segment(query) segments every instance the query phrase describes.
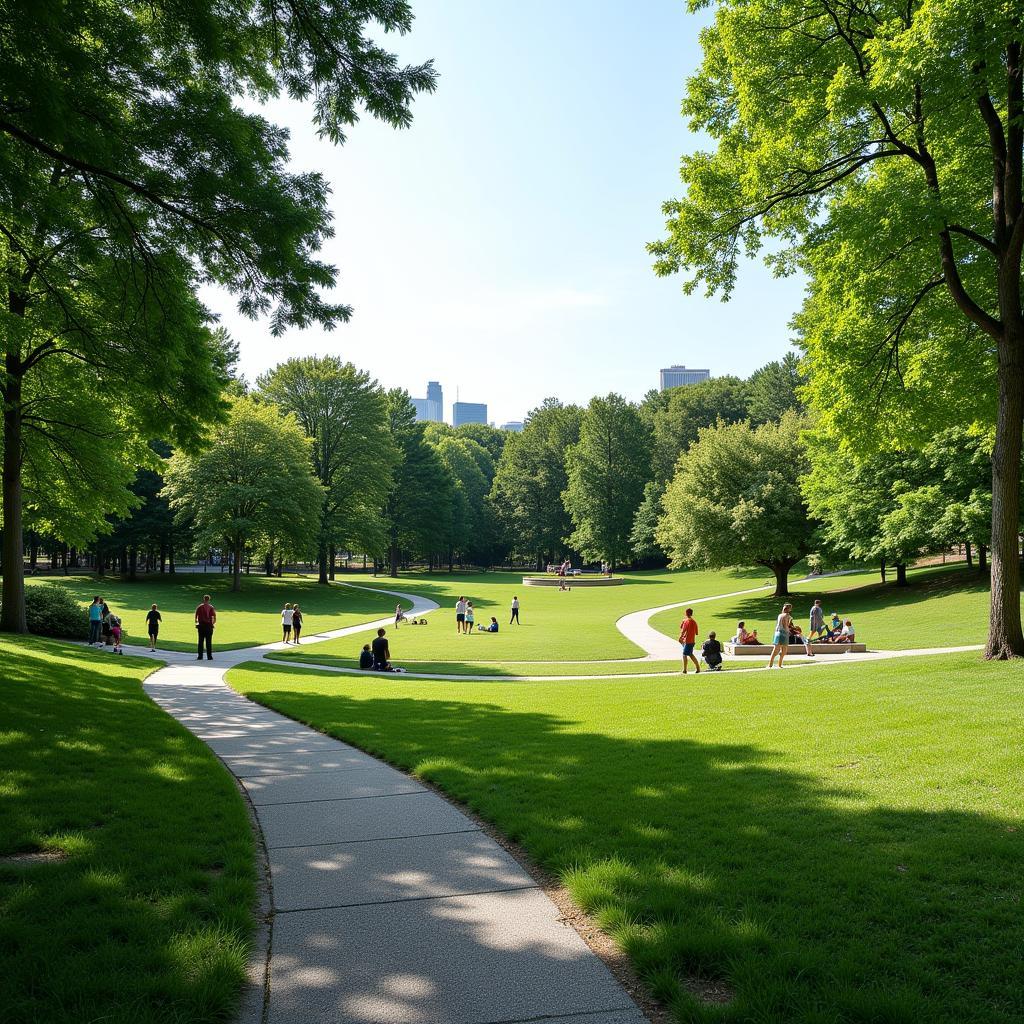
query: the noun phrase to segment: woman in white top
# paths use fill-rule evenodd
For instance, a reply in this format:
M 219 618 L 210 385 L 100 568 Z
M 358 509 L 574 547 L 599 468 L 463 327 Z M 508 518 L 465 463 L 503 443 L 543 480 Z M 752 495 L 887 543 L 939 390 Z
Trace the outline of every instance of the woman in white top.
M 286 603 L 281 612 L 281 616 L 283 636 L 283 643 L 289 643 L 292 630 L 292 625 L 294 613 L 291 603 Z
M 769 668 L 773 668 L 776 654 L 779 658 L 779 669 L 783 667 L 784 657 L 788 650 L 792 621 L 792 604 L 786 603 L 778 617 L 773 637 L 773 649 L 770 657 Z
M 397 629 L 401 621 L 408 621 L 403 609 L 401 603 L 397 603 L 395 611 L 395 628 Z

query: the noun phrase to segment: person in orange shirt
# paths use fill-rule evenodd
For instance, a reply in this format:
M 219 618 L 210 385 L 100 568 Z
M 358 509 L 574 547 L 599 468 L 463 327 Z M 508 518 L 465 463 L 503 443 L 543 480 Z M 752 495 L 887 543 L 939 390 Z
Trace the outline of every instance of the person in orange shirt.
M 685 617 L 680 625 L 679 642 L 682 646 L 682 673 L 687 675 L 688 667 L 688 661 L 692 660 L 698 674 L 700 670 L 700 665 L 693 653 L 696 638 L 698 634 L 698 626 L 693 616 L 692 608 L 686 608 Z

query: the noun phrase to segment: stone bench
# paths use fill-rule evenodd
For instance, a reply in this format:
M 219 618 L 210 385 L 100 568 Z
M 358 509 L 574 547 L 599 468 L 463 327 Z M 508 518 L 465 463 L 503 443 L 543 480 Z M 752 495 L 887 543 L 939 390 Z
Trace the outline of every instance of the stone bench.
M 834 655 L 850 653 L 865 653 L 867 649 L 866 644 L 856 642 L 837 644 L 812 642 L 810 646 L 811 652 L 815 655 Z M 725 655 L 741 657 L 746 656 L 770 656 L 774 646 L 770 644 L 739 644 L 725 643 L 723 647 Z M 806 650 L 803 644 L 798 642 L 789 644 L 787 657 L 795 655 L 805 655 Z

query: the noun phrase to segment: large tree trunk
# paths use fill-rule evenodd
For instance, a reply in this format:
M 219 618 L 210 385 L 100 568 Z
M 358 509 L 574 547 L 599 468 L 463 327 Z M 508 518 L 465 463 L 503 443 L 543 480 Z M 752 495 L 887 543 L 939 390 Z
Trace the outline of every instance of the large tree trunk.
M 232 592 L 239 592 L 241 588 L 240 581 L 242 563 L 243 549 L 241 541 L 234 546 Z
M 967 567 L 973 567 L 973 559 L 972 546 L 970 540 L 965 543 L 965 559 Z
M 908 585 L 907 577 L 906 573 L 907 567 L 905 563 L 896 563 L 896 582 L 897 586 L 904 587 Z
M 325 540 L 321 540 L 318 550 L 318 564 L 319 572 L 318 583 L 324 585 L 328 585 L 329 581 L 328 570 L 328 546 Z
M 0 630 L 16 633 L 28 633 L 24 599 L 24 582 L 21 461 L 22 457 L 22 421 L 20 361 L 14 353 L 8 353 L 5 360 L 7 377 L 3 419 L 2 507 L 3 517 L 3 555 L 2 610 L 0 614 Z
M 985 658 L 1004 659 L 1024 655 L 1024 635 L 1021 628 L 1019 539 L 1020 529 L 1020 468 L 1024 412 L 1024 338 L 1003 337 L 998 346 L 999 370 L 999 398 L 993 459 L 990 622 Z
M 783 597 L 788 596 L 788 573 L 796 561 L 786 561 L 770 563 L 768 567 L 770 568 L 774 575 L 776 580 L 776 589 L 774 593 L 774 597 Z
M 978 553 L 978 567 L 979 573 L 985 573 L 987 570 L 987 549 L 985 545 L 979 544 L 977 549 Z
M 329 548 L 328 555 L 328 564 L 329 568 L 328 575 L 330 581 L 333 582 L 335 580 L 336 572 L 336 567 L 337 551 L 336 546 L 332 544 Z
M 399 550 L 397 543 L 393 540 L 389 548 L 389 575 L 393 578 L 397 578 L 399 574 L 398 569 Z

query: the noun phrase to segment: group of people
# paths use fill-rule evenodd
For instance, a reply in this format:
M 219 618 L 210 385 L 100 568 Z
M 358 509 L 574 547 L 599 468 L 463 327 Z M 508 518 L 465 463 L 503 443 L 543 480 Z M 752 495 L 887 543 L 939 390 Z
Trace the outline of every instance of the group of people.
M 286 603 L 281 611 L 281 617 L 283 637 L 282 642 L 286 644 L 300 644 L 303 621 L 303 617 L 299 604 Z
M 458 634 L 469 634 L 474 631 L 475 619 L 475 612 L 472 601 L 468 600 L 465 596 L 460 596 L 455 606 L 456 628 Z M 513 596 L 511 604 L 511 611 L 509 625 L 520 624 L 519 614 L 520 610 L 520 604 L 518 596 Z M 489 623 L 476 625 L 476 630 L 480 632 L 493 633 L 499 632 L 499 624 L 495 616 L 491 616 Z
M 88 609 L 89 627 L 89 645 L 103 649 L 109 646 L 114 654 L 123 655 L 123 639 L 125 632 L 121 617 L 112 611 L 102 596 L 95 595 Z M 162 617 L 155 602 L 147 613 L 146 618 L 150 647 L 150 651 L 155 651 Z
M 786 603 L 777 619 L 772 641 L 773 646 L 768 667 L 773 668 L 778 657 L 778 667 L 782 669 L 786 653 L 791 645 L 802 645 L 808 657 L 815 657 L 811 644 L 843 644 L 855 642 L 856 635 L 851 618 L 841 619 L 838 613 L 832 612 L 830 623 L 826 624 L 821 599 L 815 599 L 809 614 L 809 629 L 807 633 L 793 620 L 791 603 Z M 692 608 L 688 608 L 680 625 L 679 642 L 682 649 L 683 674 L 687 674 L 689 663 L 693 664 L 696 671 L 700 672 L 700 663 L 694 654 L 699 629 Z M 701 658 L 711 671 L 720 670 L 723 663 L 722 646 L 713 630 L 701 647 Z M 761 643 L 755 630 L 747 631 L 744 621 L 739 621 L 731 642 L 735 645 L 753 645 Z

